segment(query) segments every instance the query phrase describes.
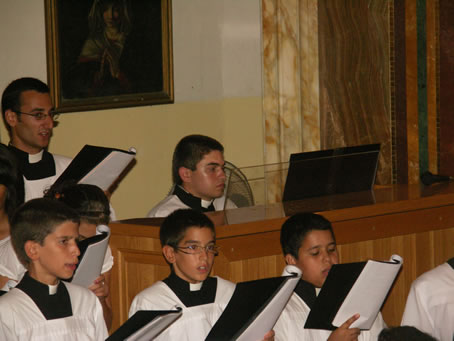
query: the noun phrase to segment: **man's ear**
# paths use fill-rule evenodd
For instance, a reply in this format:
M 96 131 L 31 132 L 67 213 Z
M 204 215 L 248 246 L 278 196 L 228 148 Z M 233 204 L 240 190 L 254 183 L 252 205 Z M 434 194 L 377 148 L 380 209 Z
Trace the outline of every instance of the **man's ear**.
M 7 109 L 5 113 L 5 119 L 8 125 L 12 127 L 16 126 L 18 121 L 18 118 L 16 113 L 10 109 Z
M 174 248 L 168 245 L 164 245 L 162 248 L 162 252 L 164 256 L 168 263 L 173 264 L 175 263 L 175 252 Z
M 296 261 L 295 257 L 290 254 L 286 254 L 285 256 L 285 260 L 287 265 L 296 265 Z
M 183 183 L 187 183 L 191 182 L 192 176 L 192 170 L 191 170 L 188 168 L 184 167 L 180 167 L 178 171 L 180 177 Z
M 25 243 L 24 248 L 26 254 L 30 260 L 34 261 L 38 259 L 39 259 L 39 250 L 40 244 L 34 241 L 30 241 L 30 240 Z

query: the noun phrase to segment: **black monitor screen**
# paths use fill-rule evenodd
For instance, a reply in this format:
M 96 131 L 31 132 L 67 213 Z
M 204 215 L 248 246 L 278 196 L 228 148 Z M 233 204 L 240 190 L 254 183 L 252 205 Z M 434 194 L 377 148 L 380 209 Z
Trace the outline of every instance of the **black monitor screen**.
M 311 197 L 362 191 L 371 190 L 375 182 L 379 154 L 380 148 L 380 144 L 370 144 L 361 146 L 347 147 L 319 151 L 291 154 L 288 172 L 283 197 L 283 201 L 299 200 Z

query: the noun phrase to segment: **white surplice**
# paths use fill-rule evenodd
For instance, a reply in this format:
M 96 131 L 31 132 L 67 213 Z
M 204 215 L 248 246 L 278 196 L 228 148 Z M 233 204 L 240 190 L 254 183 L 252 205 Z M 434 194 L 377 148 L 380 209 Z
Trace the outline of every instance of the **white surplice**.
M 70 297 L 73 316 L 50 320 L 46 320 L 42 312 L 31 298 L 20 289 L 14 288 L 4 295 L 0 297 L 0 340 L 17 341 L 27 341 L 31 340 L 38 341 L 96 341 L 105 340 L 108 336 L 107 329 L 104 320 L 101 304 L 95 295 L 87 289 L 68 283 L 64 283 L 68 291 Z
M 71 163 L 72 159 L 62 155 L 52 154 L 54 161 L 56 174 L 45 178 L 34 180 L 29 180 L 24 177 L 25 202 L 32 199 L 43 197 L 44 191 L 50 188 L 53 183 L 54 183 L 67 167 Z M 32 163 L 41 161 L 43 150 L 39 153 L 34 155 L 29 155 L 29 162 Z
M 172 310 L 178 307 L 182 307 L 182 316 L 179 318 L 160 334 L 155 340 L 172 340 L 185 341 L 204 340 L 219 317 L 227 305 L 232 295 L 236 285 L 217 276 L 217 288 L 214 302 L 190 307 L 186 307 L 174 292 L 162 281 L 157 282 L 150 287 L 139 293 L 134 299 L 130 308 L 129 317 L 139 310 Z
M 454 270 L 448 263 L 444 263 L 423 274 L 413 282 L 409 293 L 401 325 L 406 325 L 413 326 L 431 335 L 441 341 L 453 341 L 454 337 Z

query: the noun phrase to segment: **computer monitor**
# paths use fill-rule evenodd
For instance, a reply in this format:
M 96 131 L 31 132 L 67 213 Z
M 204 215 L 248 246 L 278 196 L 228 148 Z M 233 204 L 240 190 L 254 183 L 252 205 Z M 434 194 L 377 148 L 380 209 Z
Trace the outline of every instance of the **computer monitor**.
M 369 144 L 360 146 L 346 147 L 319 151 L 291 154 L 290 158 L 289 167 L 283 194 L 283 201 L 299 200 L 312 197 L 353 192 L 372 190 L 375 180 L 377 170 L 380 144 Z

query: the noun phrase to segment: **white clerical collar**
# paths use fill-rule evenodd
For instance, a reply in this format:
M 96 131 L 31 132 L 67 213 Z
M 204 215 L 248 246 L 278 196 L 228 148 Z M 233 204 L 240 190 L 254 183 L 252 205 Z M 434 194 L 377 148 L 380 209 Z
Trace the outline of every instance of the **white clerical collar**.
M 190 289 L 190 291 L 199 291 L 201 289 L 203 282 L 198 282 L 200 283 L 189 283 Z
M 59 283 L 58 281 L 56 285 L 48 285 L 49 289 L 49 295 L 55 295 L 57 292 L 57 290 Z
M 201 205 L 202 207 L 207 208 L 212 204 L 213 200 L 209 201 L 208 201 L 201 199 Z
M 44 149 L 42 150 L 36 154 L 28 154 L 28 157 L 29 163 L 36 163 L 42 160 Z

